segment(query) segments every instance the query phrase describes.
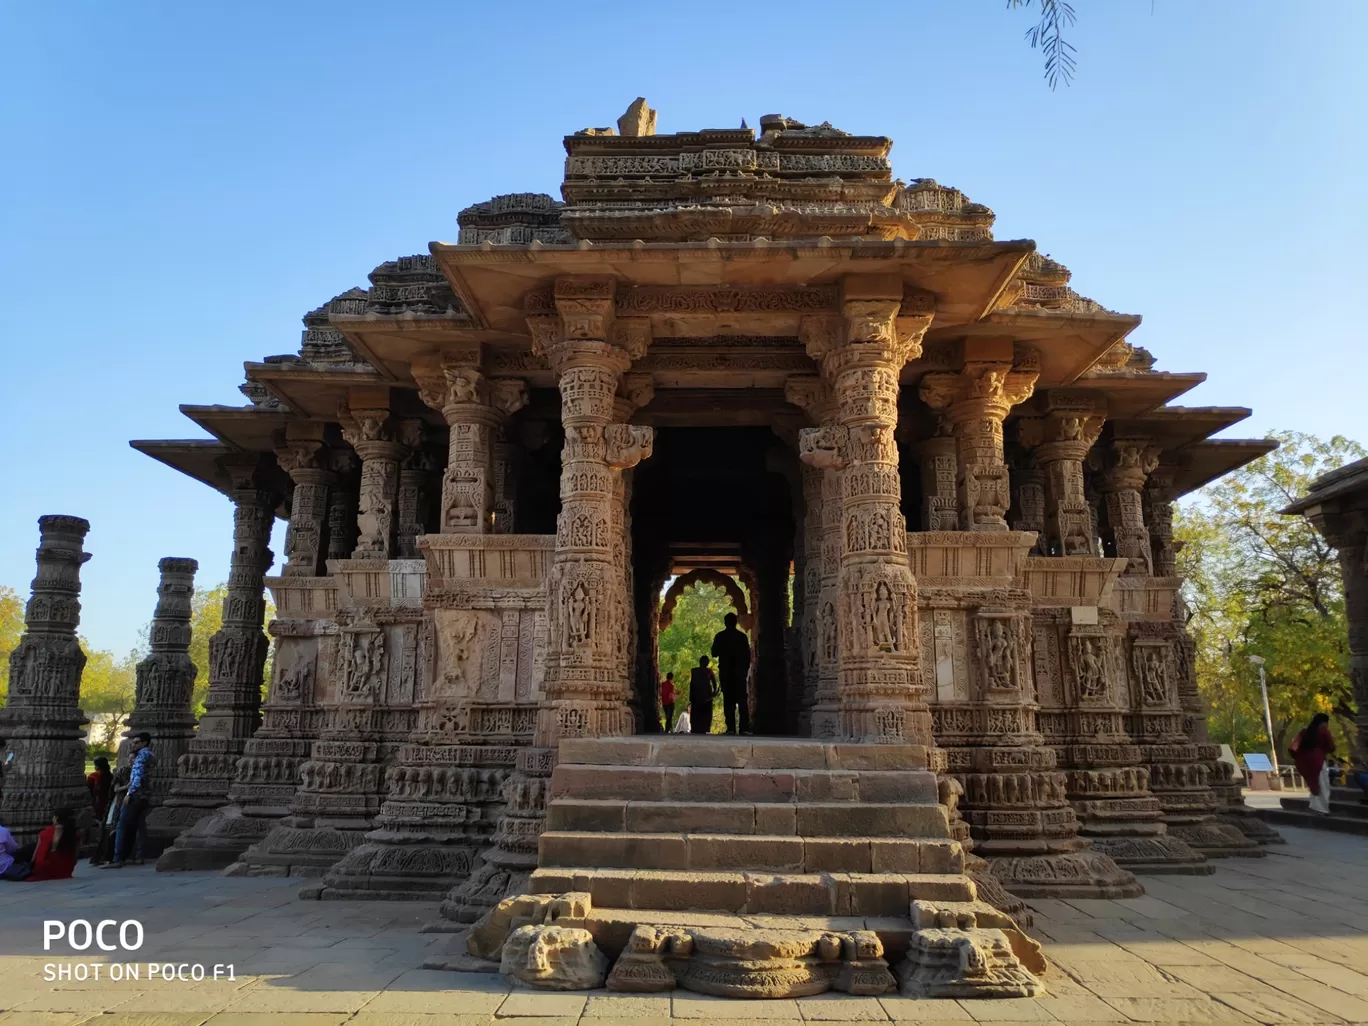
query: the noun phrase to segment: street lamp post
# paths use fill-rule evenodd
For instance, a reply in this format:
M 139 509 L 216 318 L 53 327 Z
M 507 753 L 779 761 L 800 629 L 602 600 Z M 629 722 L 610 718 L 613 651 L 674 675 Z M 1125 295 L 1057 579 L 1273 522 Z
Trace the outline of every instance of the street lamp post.
M 1270 758 L 1275 776 L 1279 776 L 1280 774 L 1271 718 L 1271 714 L 1267 691 L 1265 669 L 1265 659 L 1257 655 L 1250 655 L 1248 660 L 1258 667 L 1265 724 L 1270 744 Z

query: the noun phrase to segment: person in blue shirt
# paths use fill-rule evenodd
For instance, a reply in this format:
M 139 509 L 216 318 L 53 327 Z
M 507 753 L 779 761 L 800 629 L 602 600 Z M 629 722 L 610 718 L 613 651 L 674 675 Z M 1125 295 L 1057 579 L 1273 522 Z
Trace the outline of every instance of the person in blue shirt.
M 146 836 L 146 816 L 150 806 L 148 791 L 150 777 L 156 766 L 156 757 L 151 747 L 151 735 L 145 731 L 129 738 L 132 757 L 128 787 L 117 824 L 113 857 L 103 868 L 121 868 L 128 862 L 130 842 L 134 845 L 132 864 L 142 865 Z

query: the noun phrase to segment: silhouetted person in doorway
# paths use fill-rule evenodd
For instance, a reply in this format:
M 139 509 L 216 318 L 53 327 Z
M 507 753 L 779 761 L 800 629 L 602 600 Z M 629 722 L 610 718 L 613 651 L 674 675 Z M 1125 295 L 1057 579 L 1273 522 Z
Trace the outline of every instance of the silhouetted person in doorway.
M 691 670 L 690 685 L 691 733 L 708 734 L 711 730 L 713 701 L 717 691 L 717 681 L 713 671 L 709 665 L 709 657 L 705 655 L 700 657 L 698 666 Z
M 715 635 L 711 649 L 712 655 L 718 659 L 719 668 L 718 673 L 723 699 L 724 714 L 727 734 L 737 734 L 737 708 L 739 705 L 739 724 L 741 733 L 750 733 L 750 727 L 746 685 L 750 664 L 750 647 L 746 634 L 737 628 L 738 619 L 735 613 L 728 613 L 724 618 L 724 629 Z

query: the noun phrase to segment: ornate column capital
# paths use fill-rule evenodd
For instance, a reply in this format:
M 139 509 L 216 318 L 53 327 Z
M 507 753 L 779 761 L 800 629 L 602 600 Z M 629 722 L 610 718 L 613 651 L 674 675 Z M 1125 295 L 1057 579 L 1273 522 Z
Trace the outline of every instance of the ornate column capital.
M 1159 466 L 1160 449 L 1149 439 L 1118 439 L 1113 441 L 1111 449 L 1107 455 L 1105 468 L 1099 479 L 1103 492 L 1140 491 L 1145 487 L 1147 477 Z
M 321 440 L 309 439 L 288 439 L 275 447 L 276 462 L 290 477 L 296 486 L 303 484 L 329 485 L 336 476 L 328 464 L 329 454 Z
M 650 321 L 646 318 L 617 318 L 615 312 L 616 279 L 604 276 L 562 276 L 548 289 L 533 290 L 524 299 L 524 309 L 535 352 L 544 358 L 558 374 L 569 364 L 591 362 L 601 363 L 620 374 L 645 353 L 651 340 Z
M 811 315 L 801 318 L 799 336 L 808 354 L 822 366 L 824 375 L 831 376 L 856 366 L 876 366 L 900 370 L 906 362 L 921 355 L 923 338 L 934 317 L 934 295 L 904 286 L 899 279 L 883 276 L 847 276 L 841 283 L 841 308 L 839 313 Z
M 1014 406 L 1023 402 L 1032 395 L 1039 371 L 1034 369 L 1017 368 L 1005 361 L 967 361 L 960 372 L 932 372 L 923 377 L 920 386 L 920 396 L 932 410 L 944 411 L 944 416 L 953 424 L 992 418 L 1000 424 Z
M 1100 435 L 1105 423 L 1105 415 L 1091 399 L 1052 394 L 1044 396 L 1045 412 L 1041 415 L 1020 418 L 1018 422 L 1018 440 L 1023 447 L 1032 450 L 1035 465 L 1042 468 L 1061 460 L 1068 460 L 1081 465 Z
M 399 426 L 391 420 L 389 409 L 369 408 L 355 409 L 344 403 L 339 407 L 338 420 L 344 440 L 354 449 L 363 462 L 375 459 L 403 460 L 405 448 L 396 438 Z

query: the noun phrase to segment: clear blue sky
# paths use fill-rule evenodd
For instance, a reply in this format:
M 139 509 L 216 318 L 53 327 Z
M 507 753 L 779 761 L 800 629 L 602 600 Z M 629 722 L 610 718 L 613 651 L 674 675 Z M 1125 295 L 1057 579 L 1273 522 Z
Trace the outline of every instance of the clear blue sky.
M 1145 315 L 1133 339 L 1156 353 L 1161 369 L 1210 372 L 1188 403 L 1253 406 L 1241 435 L 1286 428 L 1365 441 L 1363 273 L 1368 6 L 1356 0 L 1076 0 L 1079 71 L 1074 86 L 1051 94 L 1023 37 L 1032 13 L 1006 11 L 1003 1 L 587 3 L 128 3 L 11 3 L 0 17 L 0 270 L 9 293 L 1 326 L 4 451 L 0 511 L 0 582 L 28 593 L 39 514 L 72 513 L 91 519 L 82 630 L 96 646 L 126 651 L 152 612 L 159 556 L 195 556 L 206 586 L 225 579 L 232 537 L 229 501 L 127 448 L 128 438 L 198 437 L 178 403 L 241 403 L 242 361 L 297 349 L 300 314 L 364 279 L 374 264 L 455 237 L 458 210 L 500 192 L 558 190 L 565 133 L 614 120 L 637 94 L 660 110 L 660 132 L 752 124 L 770 112 L 893 138 L 895 173 L 947 182 L 996 210 L 998 238 L 1029 238 L 1075 271 L 1074 286 L 1111 308 Z

